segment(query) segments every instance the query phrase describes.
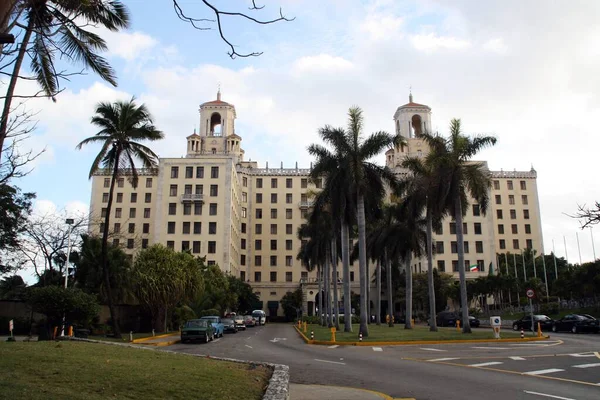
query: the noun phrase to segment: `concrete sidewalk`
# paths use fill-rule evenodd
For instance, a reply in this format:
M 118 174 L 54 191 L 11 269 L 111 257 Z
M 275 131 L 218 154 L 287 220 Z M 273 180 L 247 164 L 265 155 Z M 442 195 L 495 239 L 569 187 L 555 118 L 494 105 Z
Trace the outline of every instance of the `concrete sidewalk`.
M 383 393 L 362 389 L 346 387 L 318 385 L 307 385 L 290 383 L 290 400 L 313 400 L 317 399 L 338 400 L 395 400 L 395 399 Z

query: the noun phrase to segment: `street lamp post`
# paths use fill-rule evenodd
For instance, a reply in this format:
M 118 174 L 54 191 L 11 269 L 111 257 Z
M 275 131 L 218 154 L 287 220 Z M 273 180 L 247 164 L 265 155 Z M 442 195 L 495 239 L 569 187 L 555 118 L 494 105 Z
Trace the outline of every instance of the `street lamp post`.
M 65 271 L 64 288 L 67 289 L 68 285 L 69 268 L 69 264 L 71 247 L 71 235 L 74 222 L 74 219 L 68 218 L 66 220 L 66 224 L 69 225 L 68 236 L 68 242 L 67 255 L 65 265 Z M 63 315 L 63 320 L 61 332 L 61 336 L 64 337 L 66 321 L 66 315 Z

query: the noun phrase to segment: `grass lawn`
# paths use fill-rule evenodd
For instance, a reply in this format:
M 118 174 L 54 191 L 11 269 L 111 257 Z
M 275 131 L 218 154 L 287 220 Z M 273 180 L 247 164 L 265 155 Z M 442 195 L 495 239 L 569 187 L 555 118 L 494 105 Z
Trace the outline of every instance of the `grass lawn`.
M 271 374 L 269 368 L 214 360 L 204 358 L 101 344 L 78 342 L 49 342 L 34 342 L 0 343 L 0 386 L 3 398 L 22 399 L 60 399 L 73 398 L 90 400 L 111 398 L 120 399 L 261 399 Z
M 369 327 L 369 335 L 367 338 L 363 337 L 363 341 L 390 341 L 451 340 L 484 339 L 493 339 L 493 333 L 491 328 L 476 328 L 472 329 L 473 334 L 463 334 L 454 328 L 438 328 L 438 332 L 430 332 L 428 326 L 417 326 L 413 329 L 409 330 L 404 329 L 404 324 L 396 324 L 392 329 L 386 325 L 379 326 L 372 324 Z M 330 328 L 324 327 L 317 325 L 308 325 L 306 336 L 310 338 L 310 331 L 314 331 L 315 340 L 322 340 L 327 341 L 331 340 Z M 345 342 L 351 342 L 358 341 L 358 334 L 359 324 L 353 324 L 353 333 L 343 333 L 343 326 L 341 326 L 342 331 L 336 332 L 336 341 Z M 520 337 L 520 333 L 513 332 L 504 328 L 501 332 L 501 338 L 513 338 Z

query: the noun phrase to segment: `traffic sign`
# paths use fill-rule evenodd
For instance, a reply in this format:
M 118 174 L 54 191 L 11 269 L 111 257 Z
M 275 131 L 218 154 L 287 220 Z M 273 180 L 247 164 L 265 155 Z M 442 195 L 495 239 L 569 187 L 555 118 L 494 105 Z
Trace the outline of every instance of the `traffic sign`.
M 526 293 L 527 297 L 531 299 L 532 298 L 535 296 L 535 293 L 533 289 L 527 289 Z

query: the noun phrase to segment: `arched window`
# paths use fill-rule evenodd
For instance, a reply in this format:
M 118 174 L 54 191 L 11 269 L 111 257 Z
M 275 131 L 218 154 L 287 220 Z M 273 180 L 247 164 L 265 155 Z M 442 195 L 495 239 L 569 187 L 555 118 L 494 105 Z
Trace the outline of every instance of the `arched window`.
M 412 132 L 412 136 L 410 137 L 416 137 L 420 136 L 423 132 L 423 128 L 422 121 L 421 117 L 419 115 L 415 114 L 411 119 Z
M 222 136 L 222 122 L 221 115 L 216 112 L 211 115 L 210 124 L 210 135 L 213 136 Z

